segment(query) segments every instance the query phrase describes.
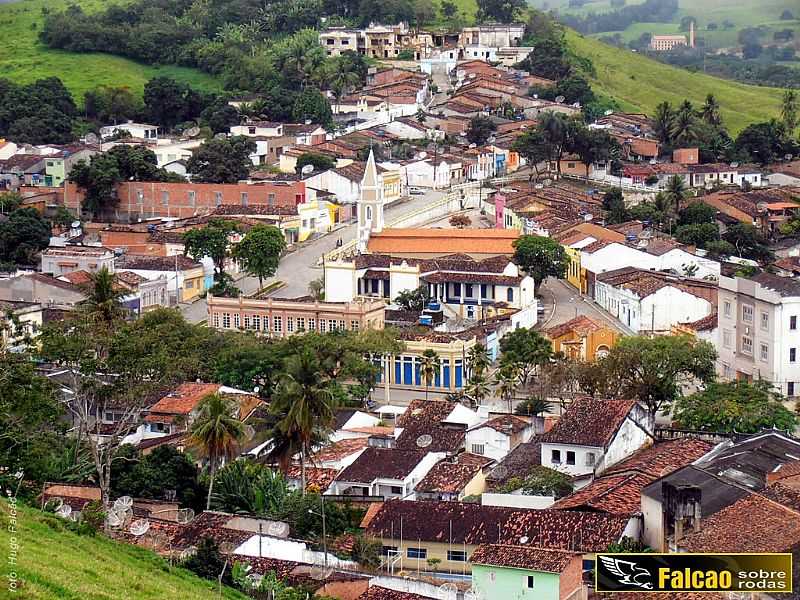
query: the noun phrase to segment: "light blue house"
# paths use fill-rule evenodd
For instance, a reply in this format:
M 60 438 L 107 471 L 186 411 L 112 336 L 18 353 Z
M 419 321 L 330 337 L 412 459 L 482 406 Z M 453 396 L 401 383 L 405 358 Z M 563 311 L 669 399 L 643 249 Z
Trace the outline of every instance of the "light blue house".
M 478 547 L 471 555 L 473 586 L 481 598 L 509 600 L 574 600 L 582 597 L 582 554 L 563 550 L 555 550 L 524 546 L 486 544 Z

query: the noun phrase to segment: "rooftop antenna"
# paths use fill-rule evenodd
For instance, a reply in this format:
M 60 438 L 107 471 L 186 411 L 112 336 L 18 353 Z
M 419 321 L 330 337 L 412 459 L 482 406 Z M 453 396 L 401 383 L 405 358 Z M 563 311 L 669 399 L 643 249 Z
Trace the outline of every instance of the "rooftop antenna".
M 555 102 L 558 104 L 560 104 L 564 102 L 565 101 L 565 97 L 562 95 L 560 95 L 555 98 Z
M 124 509 L 131 508 L 133 505 L 133 499 L 129 496 L 121 496 L 115 500 L 113 505 L 113 509 L 123 508 Z
M 46 511 L 57 512 L 64 504 L 64 500 L 60 497 L 50 497 L 45 503 L 42 510 Z
M 185 132 L 188 137 L 193 138 L 200 134 L 200 128 L 196 126 L 194 126 L 190 128 Z

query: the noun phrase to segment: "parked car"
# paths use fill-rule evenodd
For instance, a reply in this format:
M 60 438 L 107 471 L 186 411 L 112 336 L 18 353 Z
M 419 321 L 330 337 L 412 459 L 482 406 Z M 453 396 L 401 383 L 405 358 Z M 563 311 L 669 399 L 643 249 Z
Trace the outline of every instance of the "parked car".
M 424 195 L 425 191 L 419 188 L 413 187 L 409 189 L 409 194 L 412 195 Z

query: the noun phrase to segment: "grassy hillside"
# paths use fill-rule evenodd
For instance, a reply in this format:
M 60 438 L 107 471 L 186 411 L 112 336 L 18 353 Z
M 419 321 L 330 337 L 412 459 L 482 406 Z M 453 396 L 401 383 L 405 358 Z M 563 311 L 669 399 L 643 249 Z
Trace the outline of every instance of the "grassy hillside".
M 0 597 L 30 600 L 163 600 L 174 599 L 213 600 L 219 598 L 216 584 L 198 578 L 186 570 L 171 567 L 162 559 L 148 550 L 112 541 L 100 535 L 95 537 L 79 536 L 71 532 L 58 530 L 60 525 L 56 520 L 55 527 L 46 523 L 57 519 L 19 505 L 16 538 L 19 545 L 15 570 L 19 581 L 17 593 L 7 593 L 7 564 L 0 587 Z M 3 549 L 4 565 L 10 549 L 9 506 L 3 499 L 0 503 L 0 545 Z M 222 597 L 231 600 L 246 600 L 246 597 L 231 589 L 224 587 Z
M 568 40 L 571 47 L 577 54 L 591 59 L 596 69 L 596 77 L 592 82 L 597 91 L 616 99 L 624 109 L 652 112 L 657 104 L 665 100 L 677 104 L 687 98 L 697 105 L 701 104 L 709 92 L 714 93 L 721 105 L 723 118 L 731 133 L 736 133 L 752 122 L 768 120 L 779 115 L 782 93 L 781 89 L 752 86 L 689 71 L 664 64 L 627 50 L 622 50 L 568 30 Z
M 77 54 L 50 49 L 38 42 L 37 34 L 43 23 L 42 8 L 47 7 L 50 11 L 61 10 L 69 4 L 79 4 L 86 10 L 96 10 L 109 4 L 103 0 L 22 0 L 6 4 L 0 4 L 0 76 L 18 83 L 27 83 L 43 77 L 55 76 L 60 77 L 73 94 L 77 102 L 81 103 L 84 92 L 99 85 L 127 86 L 139 93 L 150 78 L 160 75 L 169 76 L 202 89 L 216 90 L 222 87 L 217 80 L 197 70 L 171 66 L 151 67 L 120 57 L 104 54 Z

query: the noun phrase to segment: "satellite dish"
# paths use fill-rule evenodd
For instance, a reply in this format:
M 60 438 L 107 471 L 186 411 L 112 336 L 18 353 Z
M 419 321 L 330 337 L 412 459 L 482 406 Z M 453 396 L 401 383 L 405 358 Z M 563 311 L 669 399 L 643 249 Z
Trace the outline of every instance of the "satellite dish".
M 493 478 L 502 479 L 506 477 L 508 473 L 508 468 L 502 465 L 498 465 L 493 471 L 492 474 Z
M 184 508 L 178 510 L 176 515 L 176 519 L 179 524 L 187 524 L 192 521 L 195 515 L 195 511 L 190 508 Z
M 565 101 L 565 97 L 562 95 L 560 95 L 555 98 L 555 102 L 559 104 L 563 103 Z
M 429 447 L 432 443 L 433 439 L 431 435 L 427 434 L 423 434 L 418 437 L 416 441 L 416 445 L 420 448 L 424 448 Z
M 116 499 L 114 503 L 114 508 L 129 508 L 133 506 L 133 499 L 129 496 L 123 496 Z
M 85 136 L 85 140 L 87 144 L 91 144 L 91 145 L 95 144 L 99 141 L 97 135 L 93 133 L 90 133 Z
M 196 126 L 190 128 L 184 133 L 189 137 L 195 137 L 200 134 L 200 128 Z
M 287 523 L 275 521 L 270 523 L 267 529 L 268 535 L 275 537 L 284 538 L 288 537 L 289 533 L 289 527 Z
M 68 504 L 62 504 L 55 512 L 55 514 L 62 518 L 67 518 L 71 515 L 72 511 L 72 507 Z
M 131 523 L 129 530 L 132 535 L 139 537 L 145 534 L 149 531 L 150 527 L 150 522 L 145 519 L 140 519 Z
M 527 536 L 521 536 L 519 539 L 519 543 L 525 545 L 523 544 L 527 544 L 529 540 L 529 537 Z
M 326 568 L 324 565 L 314 564 L 310 570 L 310 575 L 313 579 L 318 580 L 324 580 L 328 578 L 333 572 L 333 568 L 329 567 Z
M 106 521 L 109 527 L 114 528 L 118 528 L 122 526 L 124 521 L 122 517 L 114 510 L 110 510 L 107 514 Z
M 473 588 L 464 592 L 463 600 L 484 600 L 484 594 L 479 590 Z
M 307 174 L 311 174 L 314 170 L 314 166 L 310 164 L 303 166 L 301 170 L 301 173 L 307 175 Z
M 54 512 L 58 511 L 62 507 L 64 503 L 63 499 L 60 497 L 51 497 L 46 501 L 44 506 L 44 510 Z
M 236 548 L 236 545 L 230 542 L 222 542 L 219 546 L 219 550 L 221 554 L 228 555 L 233 553 Z
M 452 583 L 448 582 L 443 584 L 438 588 L 437 593 L 437 598 L 440 600 L 457 600 L 458 596 L 458 588 Z
M 69 514 L 69 519 L 74 522 L 80 522 L 82 519 L 82 515 L 81 511 L 72 511 L 70 515 Z

